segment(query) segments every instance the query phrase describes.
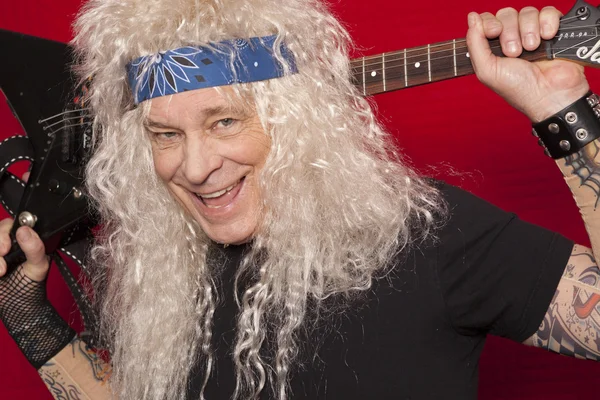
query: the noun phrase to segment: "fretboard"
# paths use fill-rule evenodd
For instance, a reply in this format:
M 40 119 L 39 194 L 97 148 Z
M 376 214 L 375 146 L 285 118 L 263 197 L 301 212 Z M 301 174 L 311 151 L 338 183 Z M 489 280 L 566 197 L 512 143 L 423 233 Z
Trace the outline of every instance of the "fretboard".
M 364 95 L 372 95 L 462 76 L 474 73 L 465 39 L 455 39 L 455 40 L 428 45 L 354 59 L 351 62 L 354 83 Z M 536 61 L 548 58 L 545 47 L 543 43 L 538 49 L 530 52 L 525 50 L 520 57 L 529 61 Z M 490 45 L 493 53 L 502 56 L 499 40 L 491 40 Z

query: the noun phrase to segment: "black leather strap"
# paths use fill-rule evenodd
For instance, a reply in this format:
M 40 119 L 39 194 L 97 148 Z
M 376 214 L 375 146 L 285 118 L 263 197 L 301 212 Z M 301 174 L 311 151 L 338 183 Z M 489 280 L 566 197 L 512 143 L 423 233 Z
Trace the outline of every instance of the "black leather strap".
M 55 253 L 52 257 L 53 260 L 56 264 L 63 278 L 70 290 L 79 310 L 85 329 L 79 335 L 82 340 L 91 347 L 98 347 L 98 325 L 96 315 L 94 312 L 93 307 L 86 291 L 79 285 L 78 280 L 71 271 L 68 266 L 59 255 Z M 82 261 L 73 257 L 72 258 L 82 269 L 84 269 Z M 73 254 L 67 254 L 71 256 Z
M 0 142 L 0 175 L 12 164 L 23 160 L 33 161 L 33 149 L 29 138 L 25 136 L 12 136 Z
M 600 114 L 600 109 L 598 96 L 590 92 L 588 94 L 552 116 L 545 120 L 533 125 L 533 132 L 534 136 L 538 137 L 540 146 L 544 147 L 546 154 L 555 159 L 563 158 L 579 151 L 587 144 L 600 137 L 600 121 L 598 117 Z
M 25 189 L 25 183 L 13 174 L 7 171 L 0 177 L 0 203 L 7 212 L 14 218 Z
M 72 241 L 62 247 L 58 248 L 65 256 L 73 260 L 82 270 L 87 275 L 89 271 L 88 270 L 85 264 L 85 260 L 87 256 L 89 250 L 94 240 L 90 232 L 88 230 L 88 236 L 86 237 L 77 239 L 77 241 Z

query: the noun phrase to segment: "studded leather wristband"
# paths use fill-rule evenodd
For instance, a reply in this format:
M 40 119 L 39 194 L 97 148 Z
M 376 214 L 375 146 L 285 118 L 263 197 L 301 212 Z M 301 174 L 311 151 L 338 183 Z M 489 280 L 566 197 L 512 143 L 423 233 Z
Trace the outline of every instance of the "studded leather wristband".
M 538 142 L 545 150 L 545 154 L 555 159 L 562 158 L 577 152 L 583 148 L 587 144 L 600 137 L 600 98 L 595 94 L 589 92 L 585 96 L 545 120 L 533 125 L 533 135 L 539 138 Z

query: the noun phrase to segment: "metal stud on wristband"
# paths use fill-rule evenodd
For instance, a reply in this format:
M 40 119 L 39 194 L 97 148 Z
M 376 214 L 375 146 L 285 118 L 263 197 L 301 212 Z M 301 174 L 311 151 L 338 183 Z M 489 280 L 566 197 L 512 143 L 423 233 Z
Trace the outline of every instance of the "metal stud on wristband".
M 555 159 L 562 158 L 577 152 L 583 148 L 587 144 L 600 137 L 600 98 L 595 94 L 588 92 L 588 94 L 545 120 L 533 125 L 533 135 L 539 138 L 538 144 L 545 148 L 545 154 Z

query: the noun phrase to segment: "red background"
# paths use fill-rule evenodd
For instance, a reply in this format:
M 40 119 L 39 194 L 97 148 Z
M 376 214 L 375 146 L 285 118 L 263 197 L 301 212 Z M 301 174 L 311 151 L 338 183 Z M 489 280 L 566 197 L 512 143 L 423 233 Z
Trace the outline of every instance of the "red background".
M 398 139 L 402 147 L 417 168 L 470 190 L 507 210 L 516 212 L 524 219 L 560 232 L 585 245 L 588 239 L 571 196 L 552 160 L 544 157 L 531 135 L 529 122 L 471 76 L 374 97 L 381 118 Z M 510 6 L 520 9 L 526 5 L 541 7 L 547 4 L 539 0 L 458 0 L 454 2 L 403 2 L 395 0 L 339 0 L 333 4 L 335 12 L 345 23 L 361 50 L 355 53 L 367 55 L 464 37 L 466 30 L 466 16 L 469 11 L 496 11 L 500 8 Z M 492 337 L 486 348 L 481 364 L 480 398 L 485 400 L 514 399 L 543 399 L 566 400 L 597 398 L 600 364 L 592 362 L 568 359 Z M 80 0 L 29 0 L 13 1 L 3 0 L 0 16 L 0 27 L 57 40 L 67 41 L 72 37 L 69 24 L 80 4 Z M 50 398 L 34 369 L 27 364 L 4 330 L 0 329 L 0 399 L 46 399 Z M 71 320 L 77 319 L 71 300 L 60 280 L 51 275 L 50 296 L 63 316 Z M 20 131 L 20 127 L 11 116 L 4 102 L 0 100 L 0 139 Z M 593 89 L 600 93 L 600 73 L 589 69 L 588 74 Z M 572 0 L 555 0 L 554 5 L 566 14 L 572 5 Z

